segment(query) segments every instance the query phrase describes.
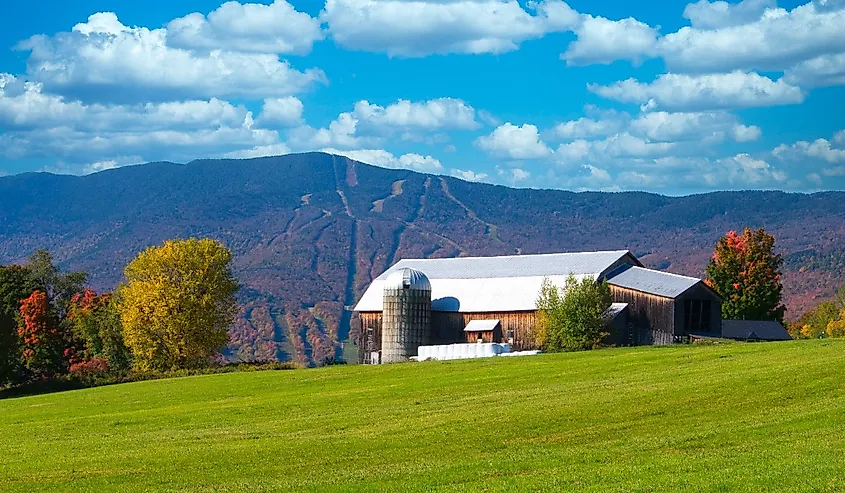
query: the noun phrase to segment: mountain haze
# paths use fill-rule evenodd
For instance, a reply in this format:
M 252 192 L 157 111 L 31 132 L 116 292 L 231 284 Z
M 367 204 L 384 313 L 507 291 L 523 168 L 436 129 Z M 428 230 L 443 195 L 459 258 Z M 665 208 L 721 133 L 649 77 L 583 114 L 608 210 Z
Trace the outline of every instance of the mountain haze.
M 786 259 L 785 294 L 790 318 L 820 298 L 830 296 L 843 281 L 845 250 L 845 193 L 790 194 L 779 192 L 721 192 L 683 197 L 669 197 L 646 193 L 608 193 L 521 189 L 462 181 L 454 178 L 371 166 L 328 154 L 310 153 L 245 160 L 202 160 L 184 164 L 162 162 L 119 168 L 85 176 L 32 173 L 0 178 L 0 263 L 21 262 L 37 248 L 49 248 L 64 268 L 88 270 L 95 289 L 112 290 L 122 277 L 122 268 L 142 249 L 174 237 L 207 236 L 219 239 L 232 249 L 244 308 L 233 330 L 233 359 L 276 358 L 318 362 L 336 353 L 339 342 L 349 338 L 350 309 L 370 281 L 399 258 L 554 252 L 629 248 L 648 266 L 700 277 L 718 237 L 728 230 L 762 226 L 773 232 Z

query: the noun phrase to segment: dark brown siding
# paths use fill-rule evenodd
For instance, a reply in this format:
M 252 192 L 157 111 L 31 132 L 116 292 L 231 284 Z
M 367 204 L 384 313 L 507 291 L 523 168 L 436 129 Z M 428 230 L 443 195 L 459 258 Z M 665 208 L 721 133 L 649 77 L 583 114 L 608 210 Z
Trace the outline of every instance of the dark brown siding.
M 705 300 L 710 301 L 710 334 L 721 335 L 722 331 L 721 326 L 721 298 L 712 290 L 702 282 L 700 282 L 677 298 L 676 303 L 675 323 L 679 334 L 681 333 L 685 334 L 690 333 L 685 326 L 684 306 L 686 300 Z
M 671 335 L 675 335 L 675 300 L 612 285 L 610 287 L 613 302 L 629 303 L 629 320 L 632 327 L 639 333 L 646 329 Z M 638 340 L 631 340 L 631 344 L 639 344 Z
M 381 349 L 382 312 L 360 312 L 361 327 L 358 345 L 359 363 L 371 363 L 370 358 L 372 352 L 380 353 Z
M 430 345 L 443 344 L 463 343 L 467 341 L 464 329 L 471 320 L 482 320 L 499 319 L 501 328 L 494 336 L 507 343 L 508 335 L 512 333 L 514 338 L 513 349 L 518 350 L 536 349 L 533 333 L 536 312 L 469 313 L 441 312 L 432 311 L 432 335 Z M 382 312 L 360 312 L 361 326 L 361 336 L 358 344 L 359 350 L 359 363 L 369 363 L 369 356 L 371 352 L 380 352 L 381 348 Z
M 463 313 L 463 326 L 461 330 L 472 320 L 482 320 L 499 319 L 501 324 L 502 338 L 506 342 L 510 333 L 514 337 L 513 350 L 527 350 L 536 349 L 536 344 L 533 333 L 536 312 L 532 311 L 522 311 L 520 312 L 480 313 Z

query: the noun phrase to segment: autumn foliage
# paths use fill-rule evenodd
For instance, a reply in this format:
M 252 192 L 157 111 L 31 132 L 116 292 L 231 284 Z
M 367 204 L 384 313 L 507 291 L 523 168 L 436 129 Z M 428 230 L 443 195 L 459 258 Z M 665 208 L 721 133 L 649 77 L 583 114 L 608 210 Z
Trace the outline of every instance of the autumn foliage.
M 73 350 L 65 344 L 65 339 L 58 329 L 56 321 L 52 314 L 46 293 L 40 290 L 34 292 L 27 298 L 21 301 L 20 308 L 20 322 L 18 333 L 22 346 L 22 354 L 25 367 L 36 375 L 41 376 L 50 376 L 60 371 L 64 366 L 73 362 Z
M 125 341 L 133 356 L 135 366 L 141 370 L 165 370 L 208 366 L 213 358 L 229 341 L 228 330 L 237 312 L 235 295 L 239 287 L 232 274 L 232 253 L 217 241 L 206 239 L 166 241 L 162 246 L 148 248 L 127 266 L 124 272 L 128 282 L 119 289 L 119 305 Z
M 782 303 L 782 293 L 781 272 L 783 261 L 781 255 L 774 253 L 775 237 L 761 228 L 756 230 L 746 228 L 741 235 L 733 230 L 719 240 L 706 270 L 706 283 L 723 297 L 722 316 L 727 319 L 770 320 L 782 321 L 786 309 Z

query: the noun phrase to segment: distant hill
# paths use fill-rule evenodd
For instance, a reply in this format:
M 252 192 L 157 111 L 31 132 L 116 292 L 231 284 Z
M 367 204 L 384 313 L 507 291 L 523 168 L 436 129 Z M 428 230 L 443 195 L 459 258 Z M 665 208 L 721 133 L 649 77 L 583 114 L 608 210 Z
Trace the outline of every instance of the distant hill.
M 208 236 L 220 239 L 234 251 L 237 274 L 243 285 L 243 312 L 233 330 L 233 359 L 273 358 L 319 361 L 337 352 L 337 343 L 348 338 L 350 312 L 342 309 L 353 304 L 371 279 L 400 258 L 507 254 L 629 248 L 649 266 L 700 277 L 716 239 L 728 229 L 763 226 L 775 233 L 779 248 L 787 259 L 786 294 L 790 317 L 836 290 L 845 272 L 845 193 L 790 194 L 779 192 L 722 192 L 675 198 L 646 193 L 604 193 L 519 189 L 461 181 L 457 179 L 375 167 L 321 152 L 246 160 L 202 160 L 185 164 L 153 163 L 110 170 L 82 177 L 35 173 L 0 178 L 0 264 L 20 261 L 37 248 L 49 248 L 65 268 L 87 270 L 96 289 L 112 289 L 121 279 L 123 266 L 142 249 L 173 237 Z

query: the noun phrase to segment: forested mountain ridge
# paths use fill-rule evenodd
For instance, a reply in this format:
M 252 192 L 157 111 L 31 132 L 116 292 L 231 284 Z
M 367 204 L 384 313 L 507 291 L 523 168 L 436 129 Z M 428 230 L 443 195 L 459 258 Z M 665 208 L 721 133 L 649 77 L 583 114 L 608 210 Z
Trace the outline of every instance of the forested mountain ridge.
M 629 248 L 649 266 L 700 277 L 718 237 L 731 229 L 762 226 L 776 234 L 778 250 L 786 256 L 785 294 L 790 318 L 842 285 L 845 268 L 845 193 L 790 194 L 779 192 L 721 192 L 682 197 L 669 197 L 645 193 L 610 193 L 517 189 L 367 165 L 321 152 L 245 160 L 201 160 L 186 164 L 156 163 L 120 168 L 80 177 L 37 173 L 0 177 L 0 263 L 18 262 L 38 248 L 49 248 L 64 268 L 88 270 L 94 288 L 110 290 L 121 280 L 123 267 L 142 249 L 174 237 L 207 236 L 222 240 L 235 254 L 236 274 L 242 284 L 243 311 L 233 330 L 233 358 L 272 358 L 321 361 L 336 352 L 337 342 L 348 338 L 350 309 L 370 280 L 399 258 L 526 253 Z

